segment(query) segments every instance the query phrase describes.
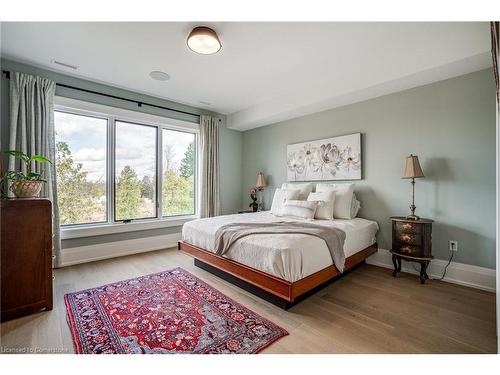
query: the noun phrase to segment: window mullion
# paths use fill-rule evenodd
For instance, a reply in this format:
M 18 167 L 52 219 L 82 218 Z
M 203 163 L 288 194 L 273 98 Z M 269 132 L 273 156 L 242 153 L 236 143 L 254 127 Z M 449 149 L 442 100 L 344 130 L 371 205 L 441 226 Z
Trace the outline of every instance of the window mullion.
M 108 119 L 108 130 L 109 134 L 107 155 L 108 155 L 108 216 L 108 223 L 113 224 L 115 221 L 115 154 L 115 118 L 111 116 Z
M 157 169 L 156 188 L 157 200 L 156 198 L 157 206 L 157 218 L 161 219 L 163 215 L 162 194 L 163 190 L 163 158 L 162 160 L 163 152 L 162 141 L 163 131 L 162 127 L 158 125 L 157 130 Z
M 195 197 L 194 208 L 195 206 L 194 214 L 199 215 L 201 207 L 201 155 L 198 151 L 202 149 L 201 148 L 199 133 L 195 133 L 195 151 L 194 162 L 195 184 Z

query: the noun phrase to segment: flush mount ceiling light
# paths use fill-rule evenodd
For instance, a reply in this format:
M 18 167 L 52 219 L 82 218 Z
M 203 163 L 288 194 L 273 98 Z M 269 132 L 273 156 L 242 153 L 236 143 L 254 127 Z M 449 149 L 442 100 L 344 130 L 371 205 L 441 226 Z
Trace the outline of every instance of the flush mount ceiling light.
M 189 35 L 187 39 L 187 44 L 189 48 L 193 51 L 197 53 L 206 55 L 211 54 L 218 52 L 221 48 L 221 44 L 219 39 L 215 31 L 210 28 L 204 26 L 200 26 L 194 28 Z
M 149 74 L 151 78 L 160 81 L 166 81 L 170 79 L 170 77 L 167 73 L 160 71 L 153 71 Z

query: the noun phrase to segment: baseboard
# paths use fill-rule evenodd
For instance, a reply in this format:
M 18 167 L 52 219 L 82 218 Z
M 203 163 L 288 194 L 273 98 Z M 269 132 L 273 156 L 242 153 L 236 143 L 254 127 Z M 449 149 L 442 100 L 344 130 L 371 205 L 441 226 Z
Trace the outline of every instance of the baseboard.
M 470 265 L 460 263 L 452 262 L 449 266 L 445 277 L 443 281 L 493 292 L 496 292 L 496 271 L 492 269 Z M 386 268 L 393 268 L 392 255 L 388 250 L 379 248 L 378 252 L 367 258 L 366 263 Z M 440 278 L 443 274 L 444 269 L 448 261 L 437 259 L 431 261 L 428 270 L 428 275 L 432 278 Z M 410 262 L 403 262 L 401 271 L 413 274 L 418 274 Z M 416 269 L 420 270 L 418 264 Z
M 178 242 L 182 237 L 181 233 L 172 233 L 172 234 L 120 241 L 62 249 L 61 254 L 61 267 L 111 258 L 145 252 L 167 248 L 176 247 Z

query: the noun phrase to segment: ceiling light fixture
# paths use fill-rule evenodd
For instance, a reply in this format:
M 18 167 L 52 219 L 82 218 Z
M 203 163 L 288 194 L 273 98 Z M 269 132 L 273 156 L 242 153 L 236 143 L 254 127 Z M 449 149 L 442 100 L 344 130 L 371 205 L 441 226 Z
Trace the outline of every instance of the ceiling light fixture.
M 189 35 L 187 39 L 187 44 L 189 48 L 193 51 L 197 53 L 206 55 L 211 54 L 218 52 L 221 48 L 221 43 L 215 31 L 210 28 L 204 26 L 200 26 L 194 28 Z
M 151 71 L 149 75 L 150 75 L 151 78 L 160 81 L 166 81 L 170 79 L 170 77 L 167 73 L 160 71 Z

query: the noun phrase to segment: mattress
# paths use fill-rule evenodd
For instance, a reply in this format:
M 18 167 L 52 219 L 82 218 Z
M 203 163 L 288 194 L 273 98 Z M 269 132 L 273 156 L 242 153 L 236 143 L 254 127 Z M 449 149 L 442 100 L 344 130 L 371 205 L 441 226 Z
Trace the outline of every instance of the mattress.
M 330 253 L 324 240 L 317 237 L 301 234 L 260 234 L 241 238 L 226 253 L 224 257 L 292 282 L 302 279 L 333 264 Z M 228 215 L 194 220 L 184 224 L 182 234 L 183 240 L 191 244 L 215 253 L 215 233 L 224 224 L 240 222 L 245 223 L 252 222 L 266 223 L 282 221 L 301 221 L 301 220 L 274 216 L 268 210 L 263 212 Z M 313 220 L 315 224 L 339 228 L 346 233 L 344 251 L 346 258 L 362 250 L 376 242 L 376 234 L 379 228 L 376 222 L 360 218 L 355 218 L 351 220 L 338 219 L 334 220 Z

